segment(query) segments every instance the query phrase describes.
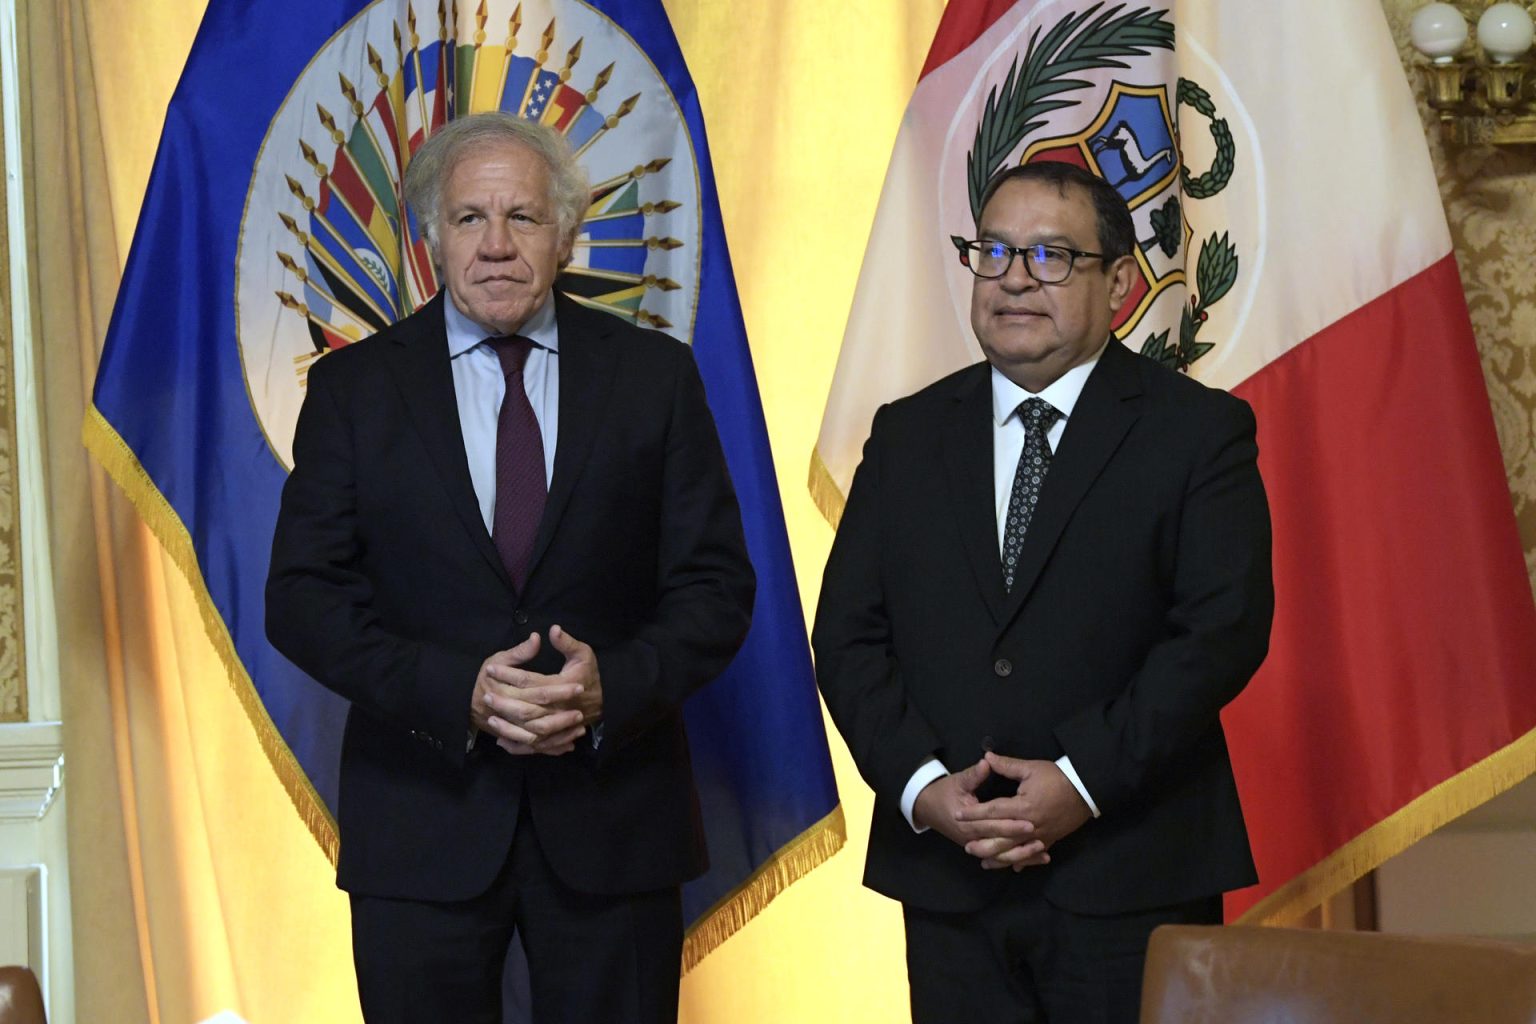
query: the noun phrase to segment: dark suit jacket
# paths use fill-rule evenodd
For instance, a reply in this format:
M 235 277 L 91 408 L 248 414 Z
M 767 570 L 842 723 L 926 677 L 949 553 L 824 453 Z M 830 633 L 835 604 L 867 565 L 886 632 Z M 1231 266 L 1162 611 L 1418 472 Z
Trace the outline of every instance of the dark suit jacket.
M 1265 655 L 1273 606 L 1268 509 L 1256 464 L 1255 423 L 1246 403 L 1168 370 L 1111 342 L 1088 379 L 1055 454 L 1024 543 L 1014 590 L 1005 595 L 997 545 L 992 459 L 990 367 L 974 365 L 877 412 L 826 569 L 814 633 L 819 683 L 830 710 L 876 800 L 865 882 L 914 907 L 944 911 L 974 910 L 996 897 L 1001 879 L 936 832 L 916 835 L 899 812 L 899 796 L 914 770 L 931 754 L 955 771 L 974 763 L 986 746 L 1010 756 L 1053 760 L 1066 753 L 1103 814 L 1058 844 L 1047 867 L 1031 868 L 1052 903 L 1082 913 L 1121 913 L 1207 896 L 1254 882 L 1254 871 L 1218 713 L 1242 689 Z
M 691 351 L 674 340 L 556 297 L 560 350 L 559 434 L 552 481 L 524 592 L 516 592 L 494 549 L 476 503 L 459 424 L 440 298 L 372 338 L 326 356 L 313 367 L 294 439 L 294 468 L 284 489 L 267 588 L 267 630 L 273 644 L 307 673 L 351 701 L 340 766 L 338 885 L 360 895 L 459 901 L 484 891 L 504 863 L 523 799 L 554 868 L 568 884 L 585 891 L 623 894 L 675 885 L 704 871 L 706 858 L 680 706 L 687 696 L 723 670 L 747 632 L 755 583 L 744 545 L 739 511 Z M 534 670 L 554 673 L 564 661 L 546 642 L 553 623 L 596 648 L 605 701 L 603 742 L 558 757 L 506 755 L 484 736 L 466 755 L 471 693 L 482 660 L 538 631 L 546 640 Z

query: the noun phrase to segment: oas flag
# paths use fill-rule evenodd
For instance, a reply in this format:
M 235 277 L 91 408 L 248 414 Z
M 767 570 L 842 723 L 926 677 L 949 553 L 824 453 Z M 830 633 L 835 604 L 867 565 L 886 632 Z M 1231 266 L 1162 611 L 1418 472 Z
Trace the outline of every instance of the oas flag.
M 545 122 L 566 134 L 593 181 L 591 201 L 560 289 L 580 302 L 667 332 L 693 345 L 739 496 L 759 587 L 752 630 L 731 668 L 685 708 L 713 867 L 684 890 L 690 964 L 724 939 L 785 886 L 837 849 L 843 829 L 754 374 L 730 266 L 697 96 L 658 0 L 486 0 L 474 7 L 389 0 L 212 0 L 171 105 L 97 378 L 85 432 L 90 449 L 132 499 L 191 581 L 210 633 L 272 764 L 316 838 L 334 858 L 338 755 L 346 704 L 286 663 L 265 641 L 262 595 L 273 529 L 307 374 L 318 360 L 414 311 L 440 287 L 417 224 L 400 200 L 401 174 L 425 138 L 455 116 L 495 108 Z
M 958 262 L 950 236 L 973 237 L 982 187 L 999 168 L 1035 160 L 1072 161 L 1110 181 L 1130 205 L 1138 236 L 1136 287 L 1112 327 L 1130 348 L 1249 400 L 1259 420 L 1260 464 L 1272 505 L 1277 606 L 1269 660 L 1223 717 L 1262 883 L 1231 898 L 1229 909 L 1268 919 L 1304 911 L 1442 823 L 1529 775 L 1536 766 L 1536 618 L 1461 287 L 1420 121 L 1378 0 L 1095 3 L 1078 0 L 984 1 L 947 7 L 894 147 L 811 468 L 810 489 L 835 522 L 876 407 L 982 357 L 967 322 L 971 276 Z

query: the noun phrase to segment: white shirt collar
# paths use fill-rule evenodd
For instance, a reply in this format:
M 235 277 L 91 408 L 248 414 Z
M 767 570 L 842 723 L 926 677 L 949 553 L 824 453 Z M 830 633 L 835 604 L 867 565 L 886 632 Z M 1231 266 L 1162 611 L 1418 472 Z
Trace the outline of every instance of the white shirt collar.
M 450 360 L 481 344 L 487 337 L 486 331 L 472 320 L 459 311 L 450 295 L 445 295 L 443 305 Z M 516 333 L 528 338 L 540 347 L 558 353 L 559 346 L 553 294 L 552 289 L 541 305 Z
M 1070 369 L 1037 394 L 1028 391 L 1009 379 L 995 365 L 991 369 L 991 376 L 994 422 L 998 427 L 1015 415 L 1021 403 L 1031 397 L 1041 398 L 1058 411 L 1063 421 L 1070 416 L 1092 371 L 1109 343 L 1108 339 L 1088 361 Z

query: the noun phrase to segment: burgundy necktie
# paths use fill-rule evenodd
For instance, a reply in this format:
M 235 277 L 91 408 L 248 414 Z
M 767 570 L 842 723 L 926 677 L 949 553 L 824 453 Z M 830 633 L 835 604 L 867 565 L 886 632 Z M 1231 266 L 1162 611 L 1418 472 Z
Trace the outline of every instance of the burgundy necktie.
M 500 359 L 506 385 L 497 425 L 496 467 L 496 491 L 492 538 L 507 571 L 518 590 L 522 590 L 547 494 L 544 452 L 539 424 L 525 391 L 523 371 L 534 342 L 519 336 L 486 339 Z

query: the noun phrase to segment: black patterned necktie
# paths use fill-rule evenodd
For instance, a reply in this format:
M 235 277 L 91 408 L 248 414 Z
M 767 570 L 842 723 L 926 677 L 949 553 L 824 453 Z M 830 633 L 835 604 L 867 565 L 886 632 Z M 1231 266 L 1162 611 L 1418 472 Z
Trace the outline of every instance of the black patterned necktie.
M 525 389 L 523 371 L 534 342 L 521 336 L 486 339 L 499 358 L 506 382 L 505 394 L 498 417 L 496 455 L 496 486 L 492 538 L 506 569 L 519 591 L 523 588 L 535 537 L 547 496 L 544 453 L 539 425 Z
M 1040 398 L 1030 398 L 1019 404 L 1018 414 L 1025 430 L 1025 438 L 1012 485 L 1003 537 L 1002 560 L 1005 590 L 1011 592 L 1025 535 L 1037 504 L 1044 478 L 1049 468 L 1052 454 L 1045 435 L 1060 414 L 1055 408 Z

